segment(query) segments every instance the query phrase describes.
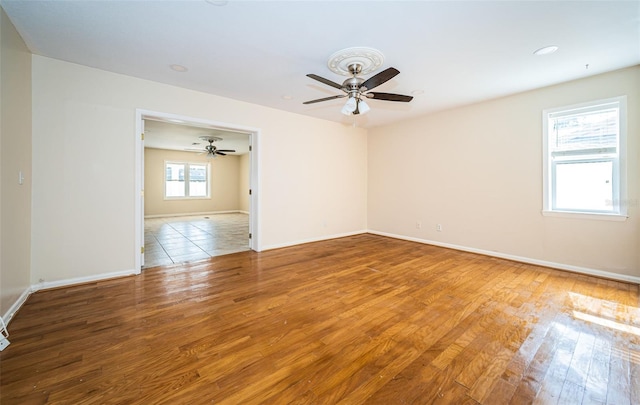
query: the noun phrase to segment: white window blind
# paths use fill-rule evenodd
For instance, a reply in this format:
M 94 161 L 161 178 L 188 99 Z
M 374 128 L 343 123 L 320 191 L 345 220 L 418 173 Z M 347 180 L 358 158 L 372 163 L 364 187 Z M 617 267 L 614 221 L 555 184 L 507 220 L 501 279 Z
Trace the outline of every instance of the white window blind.
M 598 106 L 602 109 L 578 113 L 562 112 L 549 115 L 549 124 L 552 129 L 550 133 L 551 139 L 550 146 L 555 156 L 590 153 L 615 153 L 618 147 L 619 131 L 619 124 L 617 103 Z

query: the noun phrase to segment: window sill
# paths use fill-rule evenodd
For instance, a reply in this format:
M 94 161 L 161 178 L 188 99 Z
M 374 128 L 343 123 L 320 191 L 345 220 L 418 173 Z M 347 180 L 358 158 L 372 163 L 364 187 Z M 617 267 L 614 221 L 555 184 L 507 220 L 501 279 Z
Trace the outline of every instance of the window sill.
M 626 221 L 629 216 L 622 214 L 617 214 L 595 213 L 587 213 L 564 211 L 551 211 L 543 210 L 542 213 L 543 216 L 554 217 L 560 217 L 578 219 L 602 220 L 611 221 Z
M 165 202 L 166 201 L 181 200 L 209 200 L 212 198 L 210 197 L 164 197 Z

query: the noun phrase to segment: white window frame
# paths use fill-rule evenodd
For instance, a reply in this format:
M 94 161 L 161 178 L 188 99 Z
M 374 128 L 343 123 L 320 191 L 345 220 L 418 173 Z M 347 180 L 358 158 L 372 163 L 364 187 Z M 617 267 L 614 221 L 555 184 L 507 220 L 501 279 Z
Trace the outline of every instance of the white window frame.
M 578 218 L 617 220 L 625 220 L 627 216 L 626 189 L 626 142 L 627 96 L 617 97 L 543 110 L 542 118 L 543 122 L 543 209 L 542 214 L 546 216 L 560 216 Z M 550 145 L 549 120 L 554 116 L 570 115 L 583 112 L 595 111 L 607 109 L 614 106 L 618 108 L 619 129 L 617 146 L 615 151 L 600 151 L 591 155 L 583 154 L 576 154 L 572 157 L 562 158 L 555 162 L 551 155 Z M 613 166 L 612 193 L 611 210 L 603 211 L 598 211 L 578 209 L 554 209 L 555 169 L 558 163 L 565 163 L 569 162 L 574 163 L 611 161 Z
M 163 168 L 163 190 L 164 200 L 188 200 L 211 199 L 211 177 L 210 173 L 211 167 L 210 163 L 200 162 L 191 162 L 179 161 L 165 160 Z M 184 165 L 185 168 L 184 173 L 185 196 L 167 196 L 167 186 L 166 172 L 168 164 L 173 164 Z M 189 178 L 190 168 L 191 165 L 206 166 L 206 196 L 190 196 L 189 184 L 190 182 Z

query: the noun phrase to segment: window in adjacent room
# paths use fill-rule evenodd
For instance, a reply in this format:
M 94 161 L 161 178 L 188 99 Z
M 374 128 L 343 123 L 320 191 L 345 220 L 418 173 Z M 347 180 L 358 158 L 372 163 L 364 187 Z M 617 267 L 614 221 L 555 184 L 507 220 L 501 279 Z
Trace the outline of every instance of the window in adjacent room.
M 165 162 L 165 198 L 175 198 L 179 199 L 198 198 L 209 198 L 209 165 L 200 163 L 176 162 Z
M 626 96 L 578 105 L 545 110 L 543 114 L 544 140 L 544 213 L 565 213 L 625 215 L 625 128 Z

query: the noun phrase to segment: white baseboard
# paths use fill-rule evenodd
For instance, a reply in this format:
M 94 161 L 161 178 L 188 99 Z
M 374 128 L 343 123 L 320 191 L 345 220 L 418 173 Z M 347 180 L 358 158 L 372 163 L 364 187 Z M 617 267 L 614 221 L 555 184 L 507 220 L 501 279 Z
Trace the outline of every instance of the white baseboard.
M 31 290 L 34 292 L 41 290 L 55 288 L 64 287 L 98 281 L 140 274 L 138 271 L 132 270 L 126 270 L 115 272 L 72 278 L 53 281 L 46 281 L 32 285 Z
M 75 278 L 45 282 L 34 284 L 27 288 L 20 296 L 10 307 L 6 313 L 2 315 L 3 322 L 8 325 L 18 311 L 27 300 L 31 294 L 40 290 L 63 287 L 86 283 L 139 274 L 139 272 L 132 270 L 123 270 L 125 271 L 114 272 Z
M 310 243 L 351 236 L 367 233 L 366 229 L 365 230 L 357 231 L 344 233 L 340 234 L 327 235 L 315 238 L 306 239 L 297 241 L 271 245 L 266 246 L 262 246 L 261 252 L 262 251 L 270 250 Z
M 8 325 L 18 311 L 21 307 L 26 301 L 33 291 L 31 287 L 27 287 L 23 292 L 13 304 L 11 305 L 6 313 L 1 316 L 5 324 Z
M 183 213 L 167 214 L 145 215 L 144 217 L 145 219 L 162 218 L 189 216 L 213 215 L 219 214 L 240 213 L 247 214 L 249 213 L 244 211 L 238 210 L 226 210 L 222 211 L 198 212 L 191 212 Z
M 440 242 L 394 234 L 372 230 L 368 230 L 368 233 L 383 236 L 426 244 L 489 256 L 501 258 L 518 262 L 541 266 L 561 270 L 588 275 L 631 283 L 640 284 L 640 277 L 616 273 L 600 270 L 565 264 L 552 262 L 536 259 L 480 249 Z

